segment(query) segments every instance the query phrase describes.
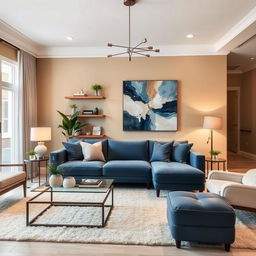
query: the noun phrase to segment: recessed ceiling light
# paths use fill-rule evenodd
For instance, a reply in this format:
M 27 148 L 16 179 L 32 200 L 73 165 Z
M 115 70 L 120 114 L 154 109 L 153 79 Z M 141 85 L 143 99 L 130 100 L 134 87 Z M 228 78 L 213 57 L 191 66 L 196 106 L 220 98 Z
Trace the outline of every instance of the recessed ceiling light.
M 193 38 L 195 36 L 192 34 L 188 34 L 187 33 L 186 38 Z
M 253 57 L 251 57 L 250 60 L 252 61 L 256 58 Z
M 74 40 L 73 39 L 73 37 L 69 36 L 67 36 L 66 39 L 70 41 Z

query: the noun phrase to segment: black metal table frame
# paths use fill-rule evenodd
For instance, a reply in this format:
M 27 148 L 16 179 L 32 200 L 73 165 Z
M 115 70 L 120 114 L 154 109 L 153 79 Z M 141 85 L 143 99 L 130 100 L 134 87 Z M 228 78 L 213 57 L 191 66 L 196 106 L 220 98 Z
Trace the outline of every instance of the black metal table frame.
M 30 176 L 31 183 L 37 183 L 37 182 L 33 182 L 33 164 L 36 163 L 37 163 L 38 172 L 38 183 L 40 187 L 41 183 L 41 162 L 45 162 L 46 170 L 45 182 L 47 183 L 48 179 L 48 175 L 47 171 L 49 158 L 44 158 L 40 159 L 30 160 L 28 159 L 24 160 L 24 163 L 28 163 L 29 165 L 30 172 L 31 178 Z
M 64 227 L 62 226 L 71 227 L 96 227 L 101 228 L 105 227 L 114 206 L 114 187 L 112 184 L 105 193 L 105 197 L 103 201 L 98 203 L 94 202 L 70 202 L 54 201 L 53 198 L 53 193 L 58 193 L 59 191 L 54 192 L 52 188 L 48 187 L 37 195 L 32 198 L 26 202 L 26 225 L 29 226 L 36 226 L 59 227 Z M 101 224 L 97 225 L 75 224 L 38 224 L 34 223 L 37 219 L 45 213 L 48 209 L 52 207 L 53 206 L 66 206 L 89 207 L 99 207 L 103 210 L 101 212 L 102 216 L 101 220 Z M 31 220 L 29 220 L 29 216 L 30 204 L 49 204 L 47 207 L 38 214 Z M 50 201 L 34 201 L 34 199 L 47 192 L 50 192 Z M 111 204 L 105 204 L 111 193 Z M 110 207 L 109 211 L 105 218 L 105 209 L 106 207 Z M 73 191 L 67 192 L 69 191 L 62 191 L 68 193 L 72 192 Z M 86 193 L 96 193 L 94 192 L 84 192 Z M 100 192 L 95 192 L 98 193 Z

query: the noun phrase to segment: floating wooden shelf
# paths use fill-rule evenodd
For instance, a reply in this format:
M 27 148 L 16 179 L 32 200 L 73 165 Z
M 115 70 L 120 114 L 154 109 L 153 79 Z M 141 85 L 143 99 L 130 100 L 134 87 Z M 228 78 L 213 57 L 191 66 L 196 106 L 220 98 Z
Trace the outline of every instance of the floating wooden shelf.
M 74 100 L 83 99 L 105 99 L 105 97 L 103 96 L 96 96 L 90 95 L 92 96 L 65 96 L 66 99 Z
M 103 118 L 106 116 L 104 114 L 100 114 L 96 115 L 92 114 L 93 115 L 78 115 L 79 118 Z M 72 115 L 67 115 L 69 117 Z
M 103 138 L 106 136 L 104 135 L 79 135 L 75 136 L 68 136 L 71 138 L 85 138 L 92 139 Z

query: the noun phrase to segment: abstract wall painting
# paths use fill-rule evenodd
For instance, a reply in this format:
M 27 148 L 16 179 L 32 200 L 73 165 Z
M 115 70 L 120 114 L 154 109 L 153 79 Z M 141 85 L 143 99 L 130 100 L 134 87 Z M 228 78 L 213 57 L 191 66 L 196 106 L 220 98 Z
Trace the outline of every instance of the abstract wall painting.
M 139 80 L 141 81 L 123 81 L 123 131 L 177 131 L 177 80 L 145 81 Z

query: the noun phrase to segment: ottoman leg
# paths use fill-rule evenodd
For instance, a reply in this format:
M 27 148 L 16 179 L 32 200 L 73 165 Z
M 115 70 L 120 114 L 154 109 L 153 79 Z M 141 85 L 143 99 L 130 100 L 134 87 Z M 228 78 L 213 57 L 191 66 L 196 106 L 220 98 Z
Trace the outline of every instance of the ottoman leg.
M 225 244 L 225 251 L 229 252 L 230 250 L 230 244 Z
M 158 189 L 156 189 L 156 194 L 158 198 L 160 195 L 160 190 Z
M 176 244 L 176 248 L 179 248 L 180 250 L 181 246 L 181 241 L 175 240 Z

